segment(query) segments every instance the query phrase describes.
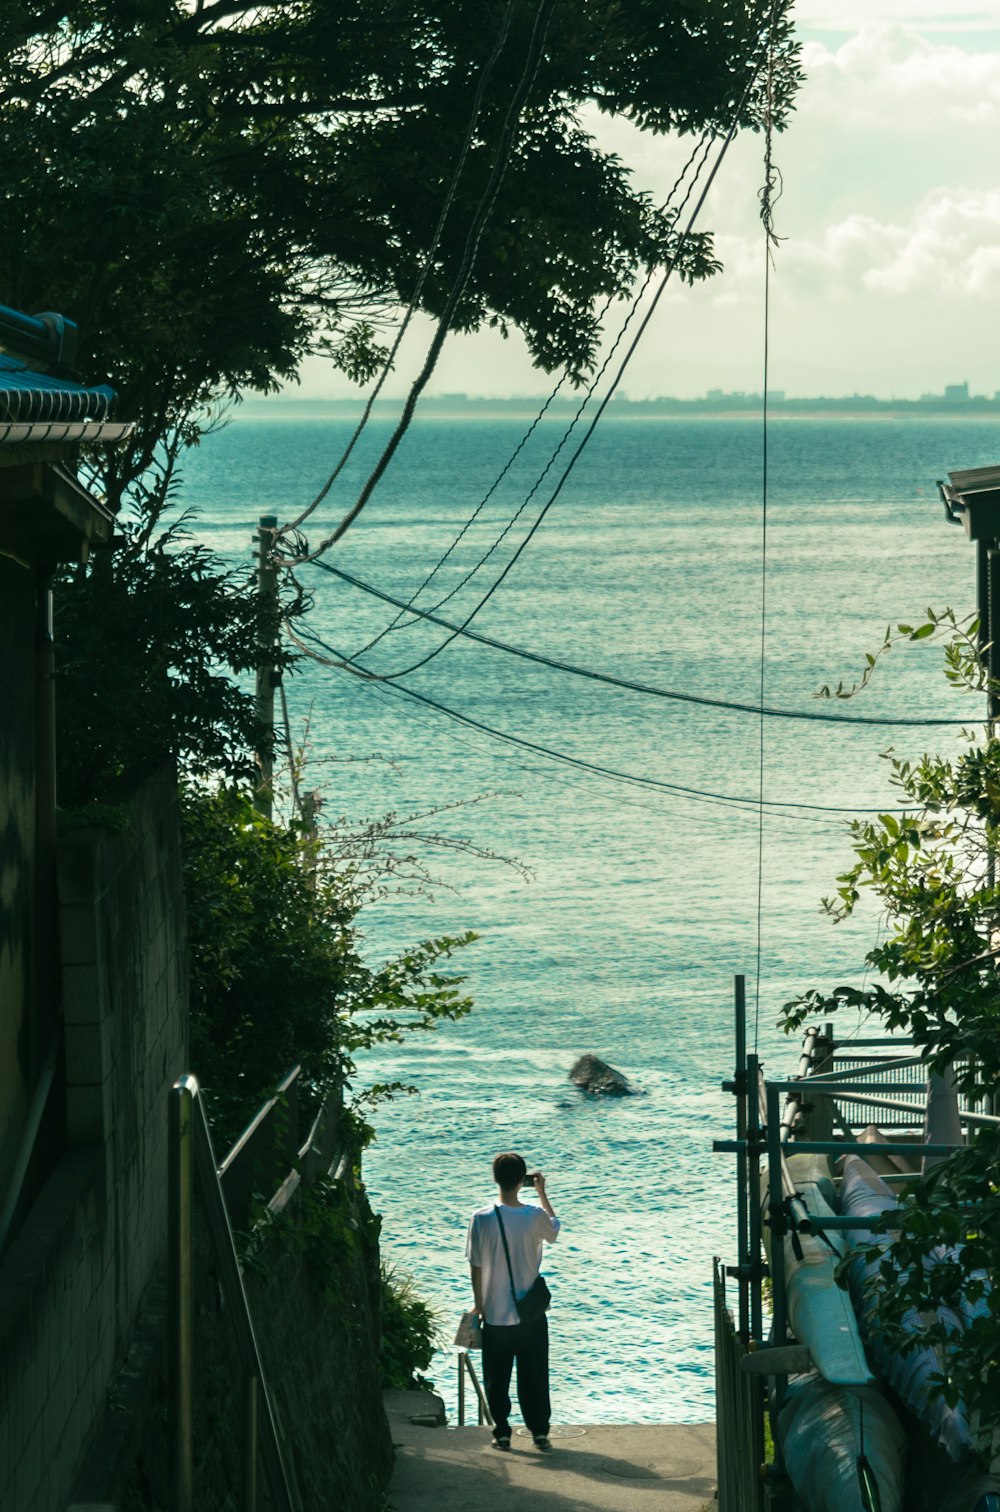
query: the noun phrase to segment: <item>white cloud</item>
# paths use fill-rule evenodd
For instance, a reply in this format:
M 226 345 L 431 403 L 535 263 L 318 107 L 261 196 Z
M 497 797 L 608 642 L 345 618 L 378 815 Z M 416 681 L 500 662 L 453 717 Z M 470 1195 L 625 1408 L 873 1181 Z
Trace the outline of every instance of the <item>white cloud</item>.
M 816 41 L 806 42 L 802 53 L 807 79 L 799 100 L 799 115 L 837 122 L 838 130 L 850 126 L 884 131 L 915 130 L 939 132 L 946 121 L 988 126 L 1000 121 L 1000 51 L 971 51 L 950 43 L 936 42 L 905 26 L 867 24 L 835 49 Z
M 883 227 L 882 259 L 864 273 L 864 285 L 872 291 L 893 295 L 925 294 L 940 298 L 994 299 L 1000 296 L 1000 190 L 982 191 L 943 190 L 929 195 L 916 211 L 908 227 Z M 891 256 L 885 257 L 886 246 L 895 242 Z
M 941 0 L 797 0 L 795 15 L 799 29 L 833 30 L 841 32 L 860 28 L 870 21 L 874 11 L 878 20 L 920 26 L 925 30 L 956 32 L 977 32 L 986 30 L 1000 21 L 1000 0 L 986 0 L 958 14 L 942 5 Z
M 864 296 L 888 297 L 895 302 L 910 298 L 983 303 L 1000 299 L 1000 190 L 941 189 L 928 193 L 906 222 L 880 219 L 870 214 L 852 213 L 808 235 L 799 234 L 781 243 L 775 255 L 774 290 L 786 305 L 813 302 L 839 303 Z M 751 235 L 723 235 L 716 241 L 726 272 L 710 287 L 713 303 L 722 307 L 759 301 L 762 284 L 762 234 Z

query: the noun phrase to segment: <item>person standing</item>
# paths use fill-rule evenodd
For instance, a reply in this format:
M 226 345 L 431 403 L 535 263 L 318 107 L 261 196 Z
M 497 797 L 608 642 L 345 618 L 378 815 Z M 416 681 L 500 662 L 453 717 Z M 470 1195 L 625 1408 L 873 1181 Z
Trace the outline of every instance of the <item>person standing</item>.
M 545 1314 L 528 1323 L 520 1322 L 514 1301 L 523 1297 L 539 1275 L 543 1243 L 554 1243 L 561 1225 L 548 1199 L 544 1174 L 535 1171 L 529 1178 L 524 1158 L 509 1151 L 495 1156 L 492 1175 L 499 1188 L 499 1203 L 483 1207 L 474 1214 L 469 1225 L 466 1253 L 470 1266 L 475 1310 L 482 1322 L 484 1390 L 494 1422 L 493 1445 L 502 1451 L 511 1448 L 509 1381 L 515 1364 L 518 1403 L 525 1423 L 538 1449 L 548 1452 L 551 1411 L 549 1386 L 548 1325 Z M 539 1205 L 521 1203 L 519 1193 L 524 1184 L 533 1186 Z M 510 1269 L 504 1247 L 504 1238 L 509 1253 Z

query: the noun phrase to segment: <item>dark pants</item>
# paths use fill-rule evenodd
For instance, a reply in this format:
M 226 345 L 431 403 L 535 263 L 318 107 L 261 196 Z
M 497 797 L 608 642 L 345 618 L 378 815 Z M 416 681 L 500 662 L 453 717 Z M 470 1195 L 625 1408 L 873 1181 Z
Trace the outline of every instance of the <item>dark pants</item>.
M 484 1324 L 482 1358 L 485 1393 L 495 1425 L 494 1436 L 509 1436 L 511 1402 L 509 1394 L 510 1379 L 515 1360 L 517 1397 L 525 1425 L 535 1438 L 545 1436 L 549 1433 L 551 1414 L 548 1372 L 548 1320 L 544 1315 L 533 1322 L 506 1326 Z

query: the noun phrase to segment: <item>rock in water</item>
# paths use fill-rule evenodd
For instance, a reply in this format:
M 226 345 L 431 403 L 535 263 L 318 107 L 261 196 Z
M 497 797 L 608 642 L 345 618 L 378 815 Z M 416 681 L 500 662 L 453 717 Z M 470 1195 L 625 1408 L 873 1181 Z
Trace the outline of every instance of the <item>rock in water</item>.
M 594 1055 L 586 1054 L 579 1058 L 569 1073 L 569 1079 L 587 1094 L 618 1097 L 623 1096 L 634 1095 L 635 1090 L 625 1075 Z

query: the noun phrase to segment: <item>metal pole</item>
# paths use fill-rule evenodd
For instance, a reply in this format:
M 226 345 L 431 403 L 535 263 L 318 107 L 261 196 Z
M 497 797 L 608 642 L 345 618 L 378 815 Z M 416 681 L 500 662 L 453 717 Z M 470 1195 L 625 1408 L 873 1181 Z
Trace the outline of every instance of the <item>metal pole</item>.
M 244 1377 L 242 1467 L 242 1512 L 257 1512 L 258 1498 L 258 1465 L 257 1461 L 259 1385 L 259 1379 L 255 1374 L 247 1373 Z
M 494 1421 L 485 1398 L 483 1390 L 468 1352 L 464 1353 L 465 1364 L 474 1387 L 479 1405 L 479 1416 L 478 1420 L 481 1426 L 484 1421 L 491 1427 L 495 1426 Z
M 220 1279 L 228 1301 L 242 1367 L 247 1375 L 255 1375 L 260 1382 L 260 1425 L 263 1431 L 261 1454 L 271 1489 L 271 1498 L 277 1512 L 301 1512 L 298 1495 L 290 1485 L 264 1376 L 230 1224 L 218 1176 L 208 1123 L 201 1098 L 195 1097 L 192 1106 L 192 1127 L 195 1168 L 198 1174 L 205 1205 L 205 1215 L 216 1258 Z M 197 1081 L 191 1076 L 190 1081 L 197 1091 Z
M 784 1197 L 780 1117 L 780 1093 L 776 1088 L 766 1087 L 766 1128 L 768 1159 L 769 1216 L 772 1222 L 770 1261 L 772 1285 L 772 1344 L 780 1348 L 787 1343 L 787 1304 L 784 1243 Z M 776 1428 L 777 1419 L 787 1388 L 787 1376 L 776 1375 L 769 1395 L 770 1411 L 774 1449 L 774 1472 L 783 1474 L 784 1464 Z
M 181 1077 L 171 1090 L 168 1106 L 168 1379 L 169 1468 L 172 1512 L 192 1512 L 193 1330 L 193 1260 L 192 1227 L 193 1162 L 193 1113 L 196 1084 L 191 1077 Z
M 772 1225 L 770 1264 L 772 1281 L 772 1342 L 779 1347 L 786 1343 L 787 1321 L 783 1231 L 784 1190 L 782 1176 L 782 1154 L 780 1136 L 780 1094 L 776 1088 L 767 1086 L 767 1122 L 766 1127 L 768 1166 L 769 1215 Z
M 261 661 L 256 674 L 256 711 L 258 726 L 258 742 L 257 759 L 259 778 L 254 807 L 269 820 L 273 812 L 274 724 L 274 693 L 277 673 L 273 663 L 273 629 L 277 599 L 277 571 L 272 561 L 271 552 L 278 524 L 276 515 L 260 515 L 256 540 L 258 548 L 257 559 L 258 610 L 259 614 L 258 645 Z
M 744 1148 L 737 1155 L 737 1248 L 739 1277 L 738 1288 L 739 1334 L 745 1346 L 750 1338 L 750 1269 L 753 1259 L 749 1245 L 748 1209 L 750 1198 L 748 1190 L 748 1164 L 745 1149 L 747 1126 L 746 1000 L 744 975 L 736 975 L 735 980 L 735 1042 L 736 1124 L 737 1138 L 744 1143 Z
M 751 1267 L 750 1302 L 750 1338 L 761 1343 L 763 1330 L 761 1289 L 762 1269 L 762 1251 L 760 1209 L 760 1175 L 759 1144 L 760 1122 L 759 1093 L 760 1061 L 755 1052 L 746 1057 L 747 1137 L 748 1255 Z M 763 1467 L 765 1457 L 763 1405 L 762 1401 L 763 1383 L 759 1379 L 753 1388 L 754 1409 L 751 1416 L 750 1429 L 753 1464 Z
M 465 1423 L 465 1373 L 464 1369 L 465 1357 L 464 1352 L 459 1351 L 458 1358 L 458 1427 L 464 1427 Z
M 747 1150 L 748 1155 L 747 1168 L 749 1255 L 751 1266 L 756 1270 L 761 1264 L 760 1179 L 759 1145 L 760 1123 L 757 1091 L 759 1076 L 759 1059 L 756 1054 L 747 1055 L 747 1109 L 748 1121 Z M 760 1342 L 762 1335 L 762 1318 L 761 1291 L 758 1277 L 750 1289 L 750 1336 Z

